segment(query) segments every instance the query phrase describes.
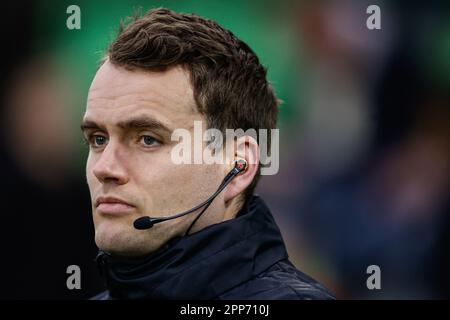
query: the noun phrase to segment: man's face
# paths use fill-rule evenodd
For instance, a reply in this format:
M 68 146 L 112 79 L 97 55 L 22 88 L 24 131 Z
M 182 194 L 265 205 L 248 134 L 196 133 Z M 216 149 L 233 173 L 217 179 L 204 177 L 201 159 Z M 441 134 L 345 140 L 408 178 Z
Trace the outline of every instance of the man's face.
M 168 216 L 188 209 L 203 201 L 214 192 L 224 176 L 222 167 L 215 165 L 176 165 L 171 160 L 171 149 L 177 143 L 170 140 L 172 131 L 177 128 L 184 128 L 193 132 L 194 121 L 204 121 L 204 117 L 197 112 L 188 73 L 180 67 L 173 68 L 163 72 L 131 71 L 115 66 L 107 60 L 96 74 L 89 91 L 86 111 L 82 125 L 84 133 L 90 144 L 90 149 L 86 168 L 87 180 L 91 195 L 96 244 L 100 249 L 120 255 L 141 255 L 155 250 L 173 236 L 182 234 L 196 215 L 195 213 L 176 219 L 157 224 L 149 230 L 141 231 L 133 229 L 133 221 L 142 216 Z M 219 196 L 209 208 L 207 217 L 203 218 L 208 225 L 208 219 L 218 222 L 222 220 L 221 214 L 225 211 L 223 199 Z

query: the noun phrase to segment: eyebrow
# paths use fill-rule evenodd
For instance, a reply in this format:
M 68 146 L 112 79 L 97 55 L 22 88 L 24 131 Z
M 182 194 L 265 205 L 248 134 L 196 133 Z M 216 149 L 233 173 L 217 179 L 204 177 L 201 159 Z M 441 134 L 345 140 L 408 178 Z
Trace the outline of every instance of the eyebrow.
M 124 130 L 137 129 L 151 129 L 161 131 L 163 131 L 167 133 L 171 133 L 172 131 L 168 126 L 161 122 L 151 117 L 147 116 L 140 116 L 138 117 L 132 118 L 118 122 L 118 123 L 115 125 Z M 82 131 L 91 130 L 95 129 L 100 130 L 106 131 L 106 127 L 104 125 L 96 123 L 97 122 L 87 119 L 83 119 L 80 127 Z

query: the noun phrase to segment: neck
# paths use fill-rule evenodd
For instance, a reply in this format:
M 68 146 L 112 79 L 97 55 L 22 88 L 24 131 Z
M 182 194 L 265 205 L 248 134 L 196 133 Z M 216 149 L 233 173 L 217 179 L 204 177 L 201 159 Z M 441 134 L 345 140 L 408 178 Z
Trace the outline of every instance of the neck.
M 211 214 L 211 212 L 207 212 L 215 209 L 211 208 L 208 208 L 193 226 L 188 234 L 192 234 L 197 232 L 211 225 L 223 222 L 235 218 L 236 216 L 244 206 L 245 202 L 241 196 L 239 196 L 225 203 L 225 208 L 221 210 L 222 214 Z M 193 220 L 197 215 L 199 214 L 193 214 Z

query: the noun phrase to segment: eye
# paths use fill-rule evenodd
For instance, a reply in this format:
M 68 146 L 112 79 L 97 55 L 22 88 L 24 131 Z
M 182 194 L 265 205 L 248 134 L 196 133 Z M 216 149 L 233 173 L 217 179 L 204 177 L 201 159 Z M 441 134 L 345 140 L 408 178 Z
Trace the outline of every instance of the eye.
M 104 136 L 100 135 L 92 135 L 89 139 L 89 144 L 94 148 L 99 148 L 107 144 L 108 140 L 108 138 Z
M 160 142 L 151 136 L 147 135 L 144 135 L 140 137 L 140 142 L 145 146 L 156 146 L 160 144 Z

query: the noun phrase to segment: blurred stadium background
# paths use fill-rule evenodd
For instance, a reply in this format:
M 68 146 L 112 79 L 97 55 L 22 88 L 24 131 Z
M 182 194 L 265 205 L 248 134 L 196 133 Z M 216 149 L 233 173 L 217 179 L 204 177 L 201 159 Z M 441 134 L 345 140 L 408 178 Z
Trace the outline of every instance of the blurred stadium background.
M 281 149 L 279 174 L 262 178 L 258 191 L 268 202 L 283 233 L 291 258 L 297 267 L 321 281 L 341 299 L 422 299 L 450 297 L 449 233 L 450 99 L 450 3 L 423 1 L 263 1 L 259 0 L 87 1 L 16 1 L 2 4 L 3 14 L 1 21 L 2 44 L 0 99 L 0 164 L 1 168 L 0 299 L 73 299 L 90 297 L 103 288 L 94 261 L 96 252 L 84 166 L 87 153 L 79 129 L 88 89 L 103 51 L 116 33 L 120 20 L 141 7 L 143 11 L 160 6 L 183 12 L 194 13 L 216 20 L 245 41 L 255 50 L 269 71 L 269 77 L 282 103 L 279 120 Z M 82 272 L 82 289 L 69 291 L 66 286 L 66 267 L 72 264 L 80 265 Z M 366 29 L 366 7 L 374 3 L 381 7 L 382 30 Z M 368 290 L 366 269 L 371 263 L 381 267 L 381 290 Z M 66 8 L 73 3 L 81 8 L 81 30 L 68 30 Z

